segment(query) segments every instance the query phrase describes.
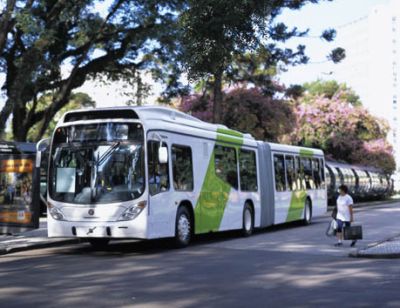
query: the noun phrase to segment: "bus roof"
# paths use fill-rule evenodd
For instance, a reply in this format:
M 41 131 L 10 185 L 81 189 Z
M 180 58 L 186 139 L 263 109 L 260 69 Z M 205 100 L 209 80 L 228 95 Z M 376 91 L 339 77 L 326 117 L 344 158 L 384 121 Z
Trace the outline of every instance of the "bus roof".
M 282 144 L 272 143 L 268 143 L 271 149 L 271 151 L 286 152 L 303 155 L 312 155 L 323 156 L 324 154 L 322 150 L 320 149 L 296 146 Z
M 64 114 L 64 116 L 59 121 L 58 125 L 70 122 L 75 122 L 99 119 L 140 119 L 147 129 L 154 129 L 165 128 L 169 126 L 180 126 L 182 130 L 186 128 L 189 130 L 197 129 L 205 131 L 212 132 L 232 137 L 236 137 L 254 141 L 254 139 L 250 134 L 246 134 L 230 129 L 224 125 L 208 123 L 180 111 L 171 108 L 156 106 L 140 106 L 134 107 L 129 106 L 113 107 L 90 109 L 85 109 L 70 111 Z

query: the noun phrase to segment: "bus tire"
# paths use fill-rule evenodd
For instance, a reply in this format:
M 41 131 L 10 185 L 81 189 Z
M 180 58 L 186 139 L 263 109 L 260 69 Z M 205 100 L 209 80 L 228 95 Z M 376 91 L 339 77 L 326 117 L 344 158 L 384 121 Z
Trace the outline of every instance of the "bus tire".
M 242 235 L 245 237 L 251 236 L 254 230 L 254 216 L 253 209 L 249 203 L 246 203 L 243 210 L 243 216 L 242 231 Z
M 312 207 L 311 200 L 308 198 L 306 198 L 304 208 L 304 216 L 303 221 L 304 225 L 310 225 L 312 221 Z
M 110 240 L 106 238 L 89 238 L 88 241 L 94 249 L 103 249 L 107 247 Z
M 181 248 L 185 247 L 189 245 L 192 238 L 193 231 L 192 218 L 188 210 L 185 206 L 180 206 L 178 209 L 176 218 L 175 231 L 175 245 L 177 248 Z

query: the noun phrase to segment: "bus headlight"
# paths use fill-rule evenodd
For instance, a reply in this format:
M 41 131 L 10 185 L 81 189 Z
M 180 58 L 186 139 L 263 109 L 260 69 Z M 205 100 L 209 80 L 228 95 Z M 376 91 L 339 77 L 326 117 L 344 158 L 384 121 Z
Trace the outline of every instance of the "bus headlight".
M 53 219 L 58 220 L 64 220 L 64 216 L 61 210 L 58 208 L 49 203 L 48 202 L 48 206 L 49 212 Z
M 135 204 L 124 211 L 121 215 L 119 219 L 121 221 L 126 221 L 135 219 L 143 210 L 146 207 L 147 203 L 146 201 L 142 201 L 136 204 Z

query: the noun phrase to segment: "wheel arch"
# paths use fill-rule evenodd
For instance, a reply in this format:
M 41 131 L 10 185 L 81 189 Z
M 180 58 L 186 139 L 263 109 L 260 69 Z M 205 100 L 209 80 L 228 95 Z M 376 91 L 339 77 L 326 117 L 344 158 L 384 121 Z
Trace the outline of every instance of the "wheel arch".
M 195 225 L 195 216 L 193 206 L 191 201 L 187 200 L 182 200 L 177 208 L 177 210 L 176 212 L 177 214 L 180 207 L 185 207 L 188 211 L 190 215 L 191 222 L 193 227 L 192 228 L 192 232 L 194 235 Z
M 305 201 L 308 201 L 310 214 L 310 223 L 313 216 L 313 203 L 312 198 L 311 196 L 307 194 L 306 199 L 305 197 Z M 304 207 L 304 219 L 307 219 L 305 218 L 306 216 L 305 217 L 306 210 L 307 202 L 305 202 Z M 309 224 L 307 221 L 306 224 Z
M 246 199 L 244 203 L 244 207 L 246 204 L 249 204 L 252 210 L 252 213 L 254 217 L 255 213 L 254 203 L 252 199 Z
M 313 207 L 313 201 L 311 196 L 307 194 L 306 199 L 307 200 L 309 201 L 311 213 L 312 213 Z
M 255 207 L 254 203 L 252 199 L 248 198 L 249 199 L 246 199 L 243 205 L 243 210 L 246 204 L 250 204 L 248 205 L 250 206 L 252 211 L 252 215 L 254 226 L 256 226 L 256 220 L 255 222 L 256 216 Z

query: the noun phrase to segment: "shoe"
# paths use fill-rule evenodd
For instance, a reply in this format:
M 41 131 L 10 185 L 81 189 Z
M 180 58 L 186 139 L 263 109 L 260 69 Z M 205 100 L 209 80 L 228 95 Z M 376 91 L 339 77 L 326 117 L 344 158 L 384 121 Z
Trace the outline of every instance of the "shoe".
M 358 240 L 354 240 L 354 242 L 353 240 L 350 246 L 350 247 L 354 247 L 356 245 L 357 241 Z
M 339 242 L 333 245 L 336 247 L 339 247 L 343 245 L 343 243 Z

